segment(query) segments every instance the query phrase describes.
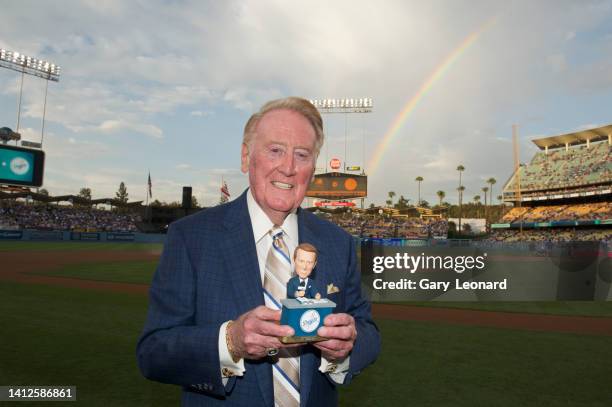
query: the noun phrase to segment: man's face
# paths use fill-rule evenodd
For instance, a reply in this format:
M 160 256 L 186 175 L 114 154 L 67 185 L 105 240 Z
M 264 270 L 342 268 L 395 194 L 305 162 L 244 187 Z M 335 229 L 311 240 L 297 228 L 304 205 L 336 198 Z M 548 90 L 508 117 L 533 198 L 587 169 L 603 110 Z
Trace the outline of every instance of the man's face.
M 316 253 L 306 251 L 299 249 L 296 254 L 294 261 L 295 265 L 295 270 L 298 275 L 301 279 L 307 278 L 311 273 L 316 264 Z
M 249 183 L 256 201 L 274 224 L 278 225 L 282 224 L 287 215 L 301 204 L 314 171 L 315 161 L 315 154 L 314 150 L 316 135 L 314 130 L 309 121 L 300 114 L 290 110 L 271 110 L 260 120 L 256 127 L 256 133 L 252 139 L 250 147 L 243 143 L 241 158 L 241 171 L 249 173 Z

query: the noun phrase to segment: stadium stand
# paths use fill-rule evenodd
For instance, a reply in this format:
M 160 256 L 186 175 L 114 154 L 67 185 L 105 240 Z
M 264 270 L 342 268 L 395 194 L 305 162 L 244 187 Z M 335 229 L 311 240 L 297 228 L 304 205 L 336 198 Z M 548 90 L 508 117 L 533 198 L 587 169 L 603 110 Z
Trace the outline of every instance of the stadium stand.
M 0 205 L 0 229 L 9 230 L 29 229 L 44 230 L 69 231 L 98 232 L 98 231 L 133 232 L 137 230 L 135 224 L 140 221 L 140 215 L 132 213 L 121 213 L 84 207 L 62 206 L 41 204 L 37 205 L 28 205 L 17 202 L 9 203 L 3 201 Z
M 492 233 L 489 240 L 498 242 L 537 241 L 598 241 L 611 242 L 612 236 L 612 125 L 556 136 L 532 140 L 542 151 L 536 153 L 528 165 L 520 165 L 503 187 L 504 202 L 512 202 L 515 206 L 503 216 L 498 224 L 491 225 Z
M 395 216 L 385 216 L 347 212 L 332 215 L 322 212 L 315 212 L 318 216 L 322 216 L 336 224 L 352 235 L 358 237 L 387 238 L 423 239 L 434 238 L 446 238 L 448 233 L 448 223 L 445 219 L 433 218 L 408 217 L 396 214 Z

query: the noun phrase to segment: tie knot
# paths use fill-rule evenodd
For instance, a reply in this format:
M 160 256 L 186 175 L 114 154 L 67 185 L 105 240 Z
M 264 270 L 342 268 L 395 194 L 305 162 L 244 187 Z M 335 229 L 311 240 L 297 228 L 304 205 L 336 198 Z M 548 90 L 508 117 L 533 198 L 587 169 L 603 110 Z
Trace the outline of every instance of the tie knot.
M 270 230 L 270 234 L 271 234 L 274 240 L 281 238 L 283 234 L 283 230 L 279 228 L 274 228 Z

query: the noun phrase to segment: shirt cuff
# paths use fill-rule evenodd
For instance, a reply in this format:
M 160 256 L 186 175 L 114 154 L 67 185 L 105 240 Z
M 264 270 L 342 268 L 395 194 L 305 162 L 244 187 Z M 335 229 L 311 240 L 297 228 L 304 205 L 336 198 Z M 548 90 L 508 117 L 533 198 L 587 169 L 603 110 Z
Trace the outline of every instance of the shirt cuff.
M 229 378 L 233 376 L 242 376 L 245 371 L 244 363 L 244 359 L 241 358 L 238 362 L 234 362 L 227 346 L 226 335 L 226 331 L 229 320 L 221 325 L 219 331 L 218 344 L 221 375 L 223 384 L 226 385 Z
M 350 356 L 347 356 L 346 358 L 340 361 L 336 361 L 332 362 L 321 356 L 321 363 L 319 369 L 320 372 L 328 374 L 333 381 L 338 384 L 343 384 L 349 369 L 350 360 Z

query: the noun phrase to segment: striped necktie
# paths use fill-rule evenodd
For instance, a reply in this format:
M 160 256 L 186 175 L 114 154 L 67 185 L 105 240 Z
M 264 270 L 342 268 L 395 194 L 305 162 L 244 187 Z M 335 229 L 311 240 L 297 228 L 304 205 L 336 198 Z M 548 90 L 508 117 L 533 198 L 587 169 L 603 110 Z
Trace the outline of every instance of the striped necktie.
M 275 228 L 269 231 L 274 241 L 267 255 L 264 279 L 264 294 L 266 306 L 278 310 L 282 309 L 280 300 L 286 298 L 286 284 L 291 276 L 291 263 L 289 251 L 283 239 L 283 231 L 279 228 Z M 280 349 L 277 359 L 273 365 L 273 376 L 275 405 L 281 407 L 296 407 L 300 405 L 299 382 L 299 347 L 289 349 Z

